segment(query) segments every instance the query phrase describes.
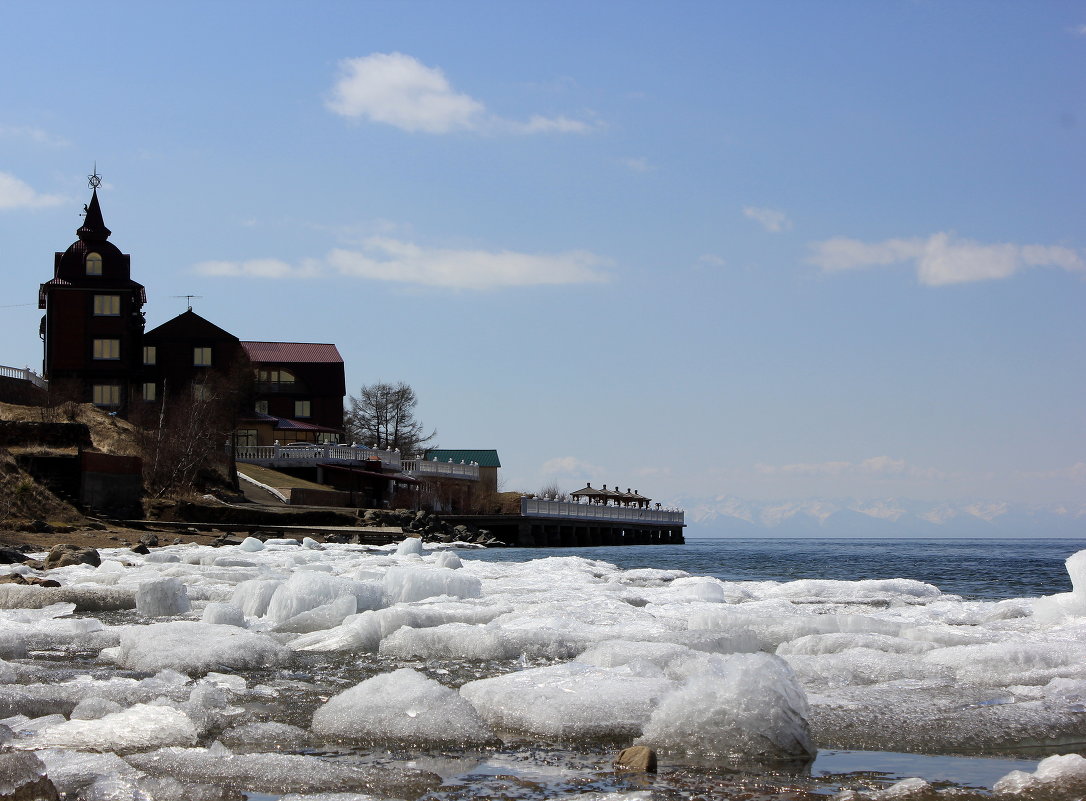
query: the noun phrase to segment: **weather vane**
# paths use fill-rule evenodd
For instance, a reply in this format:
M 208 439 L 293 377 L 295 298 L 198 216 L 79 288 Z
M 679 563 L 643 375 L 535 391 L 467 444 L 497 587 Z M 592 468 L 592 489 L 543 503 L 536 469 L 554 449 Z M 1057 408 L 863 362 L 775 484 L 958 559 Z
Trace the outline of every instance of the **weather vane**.
M 94 164 L 94 170 L 92 174 L 88 176 L 89 187 L 95 190 L 101 185 L 101 176 L 97 175 L 96 165 L 96 161 Z

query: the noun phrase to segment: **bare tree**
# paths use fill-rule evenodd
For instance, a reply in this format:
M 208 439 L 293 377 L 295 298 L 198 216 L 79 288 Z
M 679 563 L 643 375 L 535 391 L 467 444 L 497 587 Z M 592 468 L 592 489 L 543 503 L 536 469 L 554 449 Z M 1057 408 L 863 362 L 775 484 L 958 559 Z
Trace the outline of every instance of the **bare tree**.
M 426 434 L 424 425 L 415 418 L 416 394 L 410 386 L 403 382 L 394 384 L 379 382 L 361 387 L 359 396 L 350 396 L 348 409 L 345 415 L 345 432 L 353 441 L 387 450 L 399 449 L 404 455 L 413 455 L 419 452 L 437 436 L 436 430 Z
M 235 483 L 232 449 L 223 447 L 236 428 L 239 408 L 245 401 L 251 388 L 251 370 L 239 368 L 230 372 L 212 374 L 206 381 L 174 388 L 164 383 L 159 401 L 139 408 L 133 418 L 138 427 L 138 438 L 144 465 L 144 483 L 150 497 L 187 494 L 197 490 L 213 476 Z

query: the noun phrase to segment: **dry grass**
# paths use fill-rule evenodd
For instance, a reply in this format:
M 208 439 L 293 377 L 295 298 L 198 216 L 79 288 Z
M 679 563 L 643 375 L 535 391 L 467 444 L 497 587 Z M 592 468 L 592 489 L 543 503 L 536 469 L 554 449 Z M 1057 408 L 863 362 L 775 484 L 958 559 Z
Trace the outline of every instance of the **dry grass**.
M 41 520 L 52 523 L 74 524 L 84 520 L 84 516 L 72 506 L 59 498 L 19 468 L 13 456 L 5 449 L 0 448 L 0 526 L 6 526 L 16 521 Z
M 27 422 L 73 422 L 87 424 L 94 448 L 104 453 L 127 456 L 139 455 L 135 427 L 124 419 L 114 416 L 90 404 L 65 403 L 54 407 L 26 406 L 0 402 L 0 419 Z

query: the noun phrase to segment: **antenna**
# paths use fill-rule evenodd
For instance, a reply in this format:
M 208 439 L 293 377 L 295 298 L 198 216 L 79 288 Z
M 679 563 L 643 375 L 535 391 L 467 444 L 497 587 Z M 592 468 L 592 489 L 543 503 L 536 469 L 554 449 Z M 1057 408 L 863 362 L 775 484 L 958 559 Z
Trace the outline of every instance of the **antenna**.
M 192 311 L 192 305 L 191 301 L 194 299 L 202 299 L 202 296 L 199 296 L 190 294 L 188 295 L 182 295 L 170 296 L 176 298 L 182 298 L 186 299 L 188 311 Z

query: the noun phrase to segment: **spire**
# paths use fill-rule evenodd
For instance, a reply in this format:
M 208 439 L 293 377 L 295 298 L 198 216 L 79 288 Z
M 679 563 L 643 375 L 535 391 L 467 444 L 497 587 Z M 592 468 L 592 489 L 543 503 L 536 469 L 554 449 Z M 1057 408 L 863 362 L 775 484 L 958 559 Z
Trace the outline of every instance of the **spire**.
M 83 241 L 102 241 L 110 237 L 111 231 L 105 226 L 102 216 L 96 191 L 101 183 L 101 176 L 97 175 L 96 162 L 93 173 L 88 178 L 89 185 L 92 190 L 92 198 L 89 206 L 84 207 L 85 217 L 83 225 L 77 231 L 78 238 Z

